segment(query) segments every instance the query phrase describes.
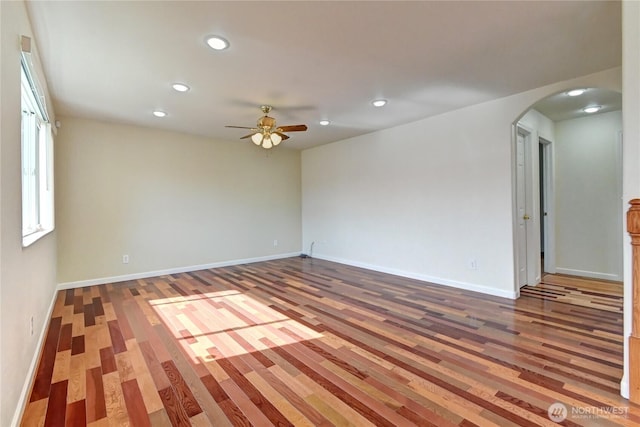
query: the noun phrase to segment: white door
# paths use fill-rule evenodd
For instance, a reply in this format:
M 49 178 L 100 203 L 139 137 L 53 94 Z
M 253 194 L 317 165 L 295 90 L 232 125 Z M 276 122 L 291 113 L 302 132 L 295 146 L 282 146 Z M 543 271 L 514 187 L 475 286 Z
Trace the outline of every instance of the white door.
M 516 206 L 517 214 L 518 268 L 518 283 L 519 287 L 527 285 L 527 225 L 526 202 L 527 198 L 526 185 L 526 177 L 527 173 L 526 169 L 525 146 L 525 135 L 518 128 L 516 146 Z

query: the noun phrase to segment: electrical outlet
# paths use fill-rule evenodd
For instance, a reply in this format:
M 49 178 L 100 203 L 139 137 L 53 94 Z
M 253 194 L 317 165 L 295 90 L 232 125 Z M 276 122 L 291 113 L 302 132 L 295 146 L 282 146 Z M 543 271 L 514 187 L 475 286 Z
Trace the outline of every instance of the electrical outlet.
M 278 246 L 278 241 L 276 238 L 273 242 L 273 246 L 276 247 Z
M 30 336 L 33 336 L 34 332 L 34 318 L 33 314 L 30 318 Z
M 122 256 L 122 263 L 124 264 L 128 264 L 129 262 L 129 255 L 126 254 Z
M 468 265 L 469 269 L 473 270 L 477 270 L 478 267 L 476 259 L 470 259 Z

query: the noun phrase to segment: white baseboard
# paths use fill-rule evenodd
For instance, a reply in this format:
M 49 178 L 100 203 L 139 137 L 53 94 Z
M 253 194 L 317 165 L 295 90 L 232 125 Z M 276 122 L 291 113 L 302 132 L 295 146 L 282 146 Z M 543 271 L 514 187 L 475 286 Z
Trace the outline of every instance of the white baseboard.
M 629 384 L 625 376 L 623 378 L 620 383 L 620 393 L 622 397 L 628 400 L 630 395 L 630 391 Z
M 173 274 L 189 272 L 200 270 L 245 264 L 273 260 L 292 257 L 300 255 L 300 252 L 288 253 L 259 257 L 231 260 L 200 265 L 196 265 L 160 270 L 136 273 L 124 275 L 99 278 L 79 281 L 58 283 L 57 290 L 63 290 L 103 284 L 134 280 Z
M 19 425 L 27 404 L 33 381 L 38 364 L 41 352 L 43 348 L 45 338 L 47 333 L 58 292 L 57 289 L 54 293 L 42 326 L 39 335 L 36 346 L 35 351 L 28 369 L 24 384 L 19 396 L 19 398 L 13 418 L 10 425 L 15 427 Z
M 557 267 L 556 269 L 556 273 L 590 278 L 597 279 L 613 281 L 622 281 L 623 279 L 620 275 L 608 273 L 595 272 Z
M 494 296 L 512 299 L 517 299 L 519 292 L 503 290 L 475 284 L 457 281 L 411 272 L 364 263 L 356 261 L 332 257 L 314 253 L 313 257 L 316 258 L 367 269 L 375 271 L 423 281 L 445 286 L 471 291 L 477 292 Z

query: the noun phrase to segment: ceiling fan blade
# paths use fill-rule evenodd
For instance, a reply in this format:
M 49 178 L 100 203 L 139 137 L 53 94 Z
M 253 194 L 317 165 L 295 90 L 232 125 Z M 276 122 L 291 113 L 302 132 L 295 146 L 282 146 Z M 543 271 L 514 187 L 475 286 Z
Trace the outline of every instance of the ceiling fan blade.
M 251 127 L 236 126 L 232 126 L 228 125 L 224 127 L 229 128 L 247 129 L 256 130 L 258 129 Z
M 277 128 L 277 132 L 288 132 L 305 131 L 307 130 L 307 126 L 303 124 L 299 125 L 295 125 L 281 126 Z
M 272 132 L 280 136 L 282 139 L 283 140 L 289 139 L 290 137 L 278 131 L 274 132 Z
M 249 138 L 250 137 L 254 135 L 254 133 L 253 133 L 246 135 L 240 138 L 241 139 Z

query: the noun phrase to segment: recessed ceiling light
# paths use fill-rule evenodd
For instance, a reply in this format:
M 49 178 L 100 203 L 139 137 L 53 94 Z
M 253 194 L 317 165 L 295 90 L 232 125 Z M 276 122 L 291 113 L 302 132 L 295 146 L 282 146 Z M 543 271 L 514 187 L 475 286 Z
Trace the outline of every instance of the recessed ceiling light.
M 215 50 L 223 50 L 229 47 L 229 42 L 225 39 L 219 36 L 212 35 L 214 36 L 208 36 L 205 40 L 208 46 Z
M 574 97 L 582 95 L 585 91 L 585 89 L 573 89 L 575 90 L 568 91 L 566 94 L 571 97 Z
M 153 110 L 153 115 L 160 118 L 168 116 L 167 115 L 167 113 L 161 110 L 155 110 L 154 112 Z
M 185 84 L 181 83 L 174 83 L 172 86 L 174 90 L 178 91 L 179 92 L 186 92 L 190 90 L 190 87 Z
M 319 123 L 320 125 L 325 126 L 329 125 L 330 123 L 330 121 L 328 120 L 321 120 Z
M 590 106 L 583 109 L 584 112 L 587 113 L 594 113 L 599 111 L 602 107 L 597 105 L 595 106 Z
M 373 105 L 376 107 L 381 107 L 387 104 L 387 100 L 383 99 L 377 99 L 372 102 L 372 106 Z

